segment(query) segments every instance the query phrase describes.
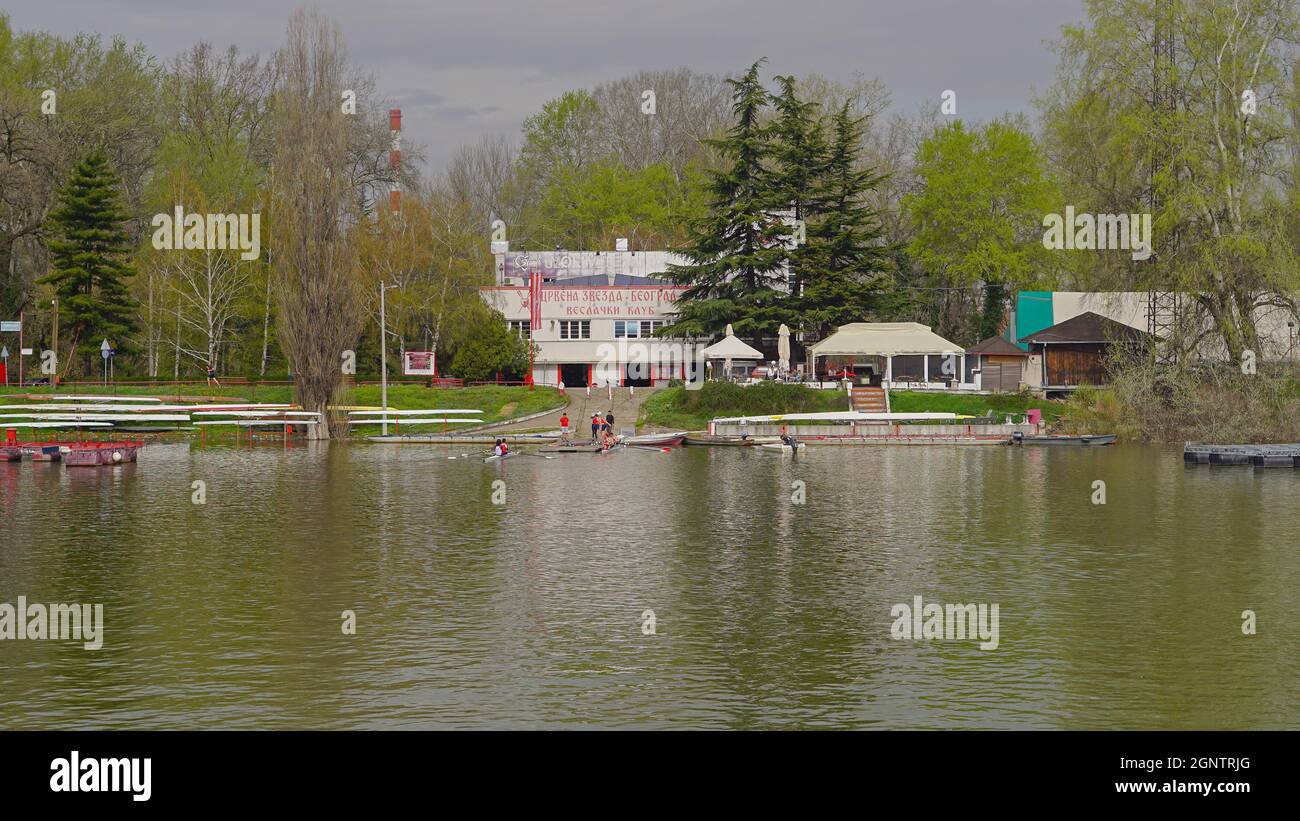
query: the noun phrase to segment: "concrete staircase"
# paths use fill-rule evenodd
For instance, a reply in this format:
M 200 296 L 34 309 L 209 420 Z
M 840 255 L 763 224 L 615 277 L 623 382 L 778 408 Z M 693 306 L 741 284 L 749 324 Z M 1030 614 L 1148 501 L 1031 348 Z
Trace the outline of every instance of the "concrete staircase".
M 608 387 L 592 387 L 591 396 L 587 397 L 586 388 L 572 388 L 567 390 L 570 400 L 567 410 L 575 437 L 588 437 L 590 433 L 590 421 L 593 414 L 598 412 L 602 415 L 612 410 L 615 417 L 615 434 L 635 427 L 641 402 L 658 389 L 639 386 L 633 391 L 626 387 L 614 387 L 611 400 Z
M 852 387 L 851 392 L 851 406 L 854 411 L 873 413 L 889 413 L 889 401 L 886 389 L 879 387 Z

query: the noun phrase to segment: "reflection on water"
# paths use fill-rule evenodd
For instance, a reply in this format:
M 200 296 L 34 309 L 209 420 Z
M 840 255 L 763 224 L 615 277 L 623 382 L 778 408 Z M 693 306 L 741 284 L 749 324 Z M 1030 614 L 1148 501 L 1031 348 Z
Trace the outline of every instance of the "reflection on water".
M 974 447 L 820 448 L 794 460 L 742 449 L 694 449 L 516 458 L 495 468 L 442 447 L 328 446 L 239 448 L 148 447 L 137 465 L 85 470 L 45 464 L 0 464 L 0 601 L 104 603 L 105 648 L 89 653 L 76 642 L 0 641 L 0 728 L 386 727 L 779 727 L 1300 728 L 1296 705 L 1300 580 L 1294 500 L 1300 497 L 1300 472 L 1183 467 L 1178 451 L 1129 445 L 1103 449 Z M 918 595 L 927 601 L 1000 605 L 1000 647 L 982 652 L 974 641 L 894 641 L 889 609 Z M 1257 613 L 1259 635 L 1242 636 L 1241 613 Z M 357 636 L 341 632 L 343 610 L 356 611 Z M 1093 481 L 1106 481 L 1107 505 L 1092 505 Z M 207 504 L 191 503 L 195 480 L 206 482 Z M 654 610 L 656 634 L 642 634 L 642 612 Z M 505 481 L 506 504 L 491 504 L 496 479 Z M 792 503 L 801 480 L 807 504 Z

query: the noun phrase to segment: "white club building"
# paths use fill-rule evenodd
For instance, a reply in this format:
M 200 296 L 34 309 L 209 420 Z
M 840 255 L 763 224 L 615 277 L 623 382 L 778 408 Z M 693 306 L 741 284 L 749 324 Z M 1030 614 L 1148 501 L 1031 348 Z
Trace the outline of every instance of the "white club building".
M 494 243 L 496 285 L 479 289 L 485 302 L 503 314 L 512 329 L 536 343 L 532 380 L 537 384 L 554 385 L 562 383 L 568 388 L 592 386 L 663 386 L 673 379 L 685 379 L 708 341 L 656 338 L 652 334 L 672 320 L 676 300 L 685 289 L 670 282 L 665 275 L 670 263 L 684 264 L 686 260 L 664 251 L 594 251 L 512 252 L 502 243 Z M 535 272 L 543 274 L 541 327 L 531 328 L 528 277 Z

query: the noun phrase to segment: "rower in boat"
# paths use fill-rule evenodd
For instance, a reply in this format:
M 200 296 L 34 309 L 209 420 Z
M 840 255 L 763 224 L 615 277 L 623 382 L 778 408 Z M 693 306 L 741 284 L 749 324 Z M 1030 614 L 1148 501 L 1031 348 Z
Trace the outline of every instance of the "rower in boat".
M 783 425 L 780 432 L 780 439 L 783 444 L 792 447 L 797 446 L 797 440 L 787 432 L 787 427 Z
M 508 446 L 506 442 L 503 438 L 498 438 L 495 443 L 493 453 L 494 456 L 503 457 L 508 453 Z

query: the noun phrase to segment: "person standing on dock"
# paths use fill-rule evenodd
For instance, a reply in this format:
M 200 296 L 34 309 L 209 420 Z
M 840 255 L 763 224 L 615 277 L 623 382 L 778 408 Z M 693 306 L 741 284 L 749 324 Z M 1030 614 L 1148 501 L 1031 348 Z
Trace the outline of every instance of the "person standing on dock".
M 593 444 L 597 442 L 602 422 L 599 412 L 593 414 L 591 422 L 591 440 Z
M 612 410 L 605 414 L 604 421 L 606 430 L 612 434 L 614 431 L 614 416 Z
M 562 415 L 560 421 L 561 433 L 560 442 L 564 445 L 570 444 L 570 421 L 566 411 Z

